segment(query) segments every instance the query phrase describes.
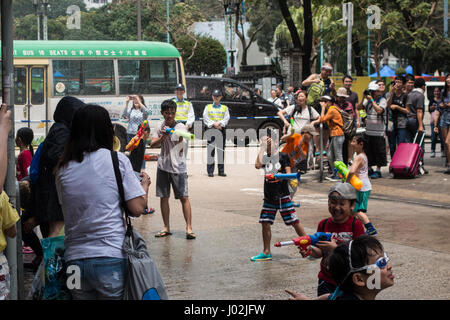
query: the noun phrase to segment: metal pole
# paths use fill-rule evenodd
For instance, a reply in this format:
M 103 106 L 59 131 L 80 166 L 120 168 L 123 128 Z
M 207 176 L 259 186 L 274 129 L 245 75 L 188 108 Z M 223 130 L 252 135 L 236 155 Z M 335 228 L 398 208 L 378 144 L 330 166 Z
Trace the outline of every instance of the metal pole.
M 37 40 L 41 40 L 41 32 L 40 28 L 41 16 L 40 12 L 37 12 Z
M 368 29 L 368 39 L 367 46 L 368 50 L 367 57 L 367 65 L 368 75 L 370 75 L 370 66 L 371 62 L 370 61 L 370 29 Z
M 170 7 L 169 0 L 166 0 L 166 12 L 167 28 L 167 43 L 170 43 L 169 25 L 170 23 Z
M 43 25 L 43 40 L 48 40 L 48 23 L 47 8 L 48 4 L 46 3 L 44 3 L 44 8 Z
M 323 31 L 323 26 L 321 22 L 320 29 L 321 36 L 320 43 L 320 66 L 323 66 L 324 57 L 323 46 L 323 35 L 322 37 Z
M 448 36 L 448 18 L 449 20 L 448 13 L 448 0 L 444 0 L 444 38 L 447 38 Z
M 12 0 L 1 0 L 1 30 L 2 70 L 2 102 L 6 104 L 11 113 L 12 128 L 8 136 L 8 142 L 7 151 L 8 155 L 7 168 L 7 174 L 5 184 L 5 191 L 8 195 L 12 204 L 16 204 L 16 189 L 15 166 L 15 148 L 14 135 L 15 131 L 14 118 L 14 86 L 13 45 L 13 21 Z M 18 297 L 17 268 L 17 244 L 16 239 L 7 238 L 7 245 L 6 254 L 10 270 L 11 287 L 10 294 L 10 299 L 15 301 Z
M 319 143 L 320 147 L 320 167 L 319 178 L 319 182 L 323 182 L 324 178 L 323 158 L 323 123 L 320 123 L 319 128 L 320 126 L 320 133 L 319 137 L 320 141 Z
M 139 0 L 137 0 L 137 40 L 140 41 L 141 41 L 141 1 Z
M 352 54 L 352 35 L 353 15 L 353 4 L 350 2 L 346 4 L 347 6 L 347 74 L 351 76 L 352 66 L 352 60 L 351 62 Z

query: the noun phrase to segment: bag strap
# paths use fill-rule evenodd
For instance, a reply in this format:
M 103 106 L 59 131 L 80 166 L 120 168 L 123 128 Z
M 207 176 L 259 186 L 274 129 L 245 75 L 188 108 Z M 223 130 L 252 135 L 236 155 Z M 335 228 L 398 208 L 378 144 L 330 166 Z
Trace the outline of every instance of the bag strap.
M 127 228 L 126 235 L 131 235 L 132 229 L 131 221 L 129 212 L 126 203 L 124 195 L 123 183 L 119 167 L 119 163 L 118 156 L 117 152 L 111 150 L 111 154 L 113 165 L 115 175 L 118 189 L 120 198 L 119 202 L 123 212 L 125 216 L 125 220 L 127 225 Z

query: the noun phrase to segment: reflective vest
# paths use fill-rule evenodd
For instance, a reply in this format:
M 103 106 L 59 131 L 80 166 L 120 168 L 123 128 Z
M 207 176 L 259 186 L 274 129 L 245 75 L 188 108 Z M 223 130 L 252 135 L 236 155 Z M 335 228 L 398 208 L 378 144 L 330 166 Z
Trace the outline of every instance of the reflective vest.
M 184 101 L 176 101 L 176 99 L 174 97 L 173 101 L 175 101 L 177 105 L 177 108 L 175 118 L 176 121 L 187 121 L 188 119 L 188 114 L 189 108 L 191 104 L 190 102 L 184 99 L 182 100 Z
M 225 116 L 225 114 L 228 109 L 226 105 L 222 105 L 222 103 L 219 108 L 215 108 L 214 109 L 213 104 L 209 104 L 208 106 L 207 104 L 208 115 L 209 119 L 215 122 L 217 122 L 223 120 Z

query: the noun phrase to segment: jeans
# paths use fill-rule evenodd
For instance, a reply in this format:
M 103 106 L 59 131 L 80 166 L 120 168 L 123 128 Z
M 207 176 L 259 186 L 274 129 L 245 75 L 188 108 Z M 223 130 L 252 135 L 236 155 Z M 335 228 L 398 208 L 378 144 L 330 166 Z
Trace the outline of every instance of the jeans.
M 90 258 L 74 260 L 67 262 L 67 267 L 74 265 L 78 266 L 80 269 L 81 280 L 79 289 L 74 289 L 70 290 L 74 300 L 123 300 L 125 279 L 127 275 L 128 267 L 128 263 L 127 259 L 104 257 L 100 257 L 98 258 Z
M 397 130 L 396 128 L 397 134 L 397 145 L 399 145 L 401 143 L 407 143 L 408 141 L 408 132 L 406 128 L 398 128 Z
M 343 153 L 342 153 L 345 136 L 343 135 L 341 136 L 335 136 L 331 137 L 331 141 L 329 145 L 328 158 L 330 165 L 330 167 L 333 171 L 333 175 L 334 173 L 334 162 L 337 161 L 343 161 Z
M 436 146 L 438 134 L 437 135 L 434 131 L 434 123 L 432 123 L 430 124 L 431 130 L 431 151 L 434 152 L 436 151 Z M 445 148 L 445 141 L 443 141 L 442 134 L 441 130 L 440 129 L 438 125 L 439 131 L 439 137 L 441 148 L 441 152 L 444 152 Z
M 386 131 L 386 134 L 388 138 L 389 147 L 391 159 L 392 159 L 396 150 L 397 144 L 397 130 L 393 129 L 395 130 L 390 131 Z

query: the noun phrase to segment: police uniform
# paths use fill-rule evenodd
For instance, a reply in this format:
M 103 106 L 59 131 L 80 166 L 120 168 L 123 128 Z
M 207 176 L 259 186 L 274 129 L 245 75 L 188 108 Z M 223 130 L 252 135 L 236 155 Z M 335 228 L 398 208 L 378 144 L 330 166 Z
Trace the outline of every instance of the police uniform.
M 182 100 L 178 100 L 178 98 L 174 96 L 173 100 L 177 105 L 175 120 L 189 126 L 189 128 L 192 128 L 195 120 L 195 115 L 193 107 L 190 101 L 187 100 L 183 98 Z M 181 90 L 185 91 L 185 88 L 183 84 L 178 84 L 175 89 L 176 90 Z
M 224 167 L 224 153 L 226 137 L 226 127 L 230 118 L 228 107 L 220 103 L 217 106 L 213 103 L 206 105 L 203 114 L 203 122 L 206 127 L 205 135 L 207 136 L 207 153 L 208 157 L 207 162 L 207 171 L 209 176 L 213 176 L 215 163 L 215 150 L 217 147 L 218 161 L 218 171 L 220 176 L 225 176 Z M 221 123 L 222 130 L 215 129 L 212 125 L 217 122 Z M 218 96 L 222 96 L 220 90 L 214 90 L 212 95 Z M 218 140 L 220 136 L 220 142 Z

